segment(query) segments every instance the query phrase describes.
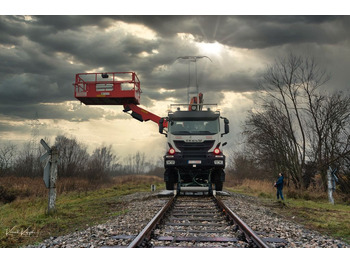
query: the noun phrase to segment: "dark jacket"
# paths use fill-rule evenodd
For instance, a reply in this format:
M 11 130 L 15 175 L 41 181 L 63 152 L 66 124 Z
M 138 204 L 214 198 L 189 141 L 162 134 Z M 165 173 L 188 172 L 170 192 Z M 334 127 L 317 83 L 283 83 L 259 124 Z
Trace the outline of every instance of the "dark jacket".
M 276 187 L 279 189 L 283 189 L 283 181 L 284 177 L 282 176 L 280 177 L 279 177 L 276 183 Z

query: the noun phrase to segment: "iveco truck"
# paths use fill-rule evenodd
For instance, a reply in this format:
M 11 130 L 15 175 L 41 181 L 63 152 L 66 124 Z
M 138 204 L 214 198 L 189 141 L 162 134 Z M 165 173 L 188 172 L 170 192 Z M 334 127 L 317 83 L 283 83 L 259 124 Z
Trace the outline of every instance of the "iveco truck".
M 225 156 L 222 148 L 227 144 L 222 142 L 222 136 L 229 133 L 229 120 L 220 116 L 220 111 L 213 111 L 209 108 L 206 110 L 202 110 L 202 105 L 197 105 L 189 104 L 189 110 L 181 111 L 179 107 L 175 112 L 169 112 L 168 117 L 160 119 L 159 129 L 160 133 L 164 133 L 163 126 L 163 122 L 167 122 L 167 142 L 168 150 L 164 157 L 164 165 L 165 169 L 164 178 L 167 190 L 174 190 L 176 185 L 176 190 L 181 190 L 185 188 L 194 188 L 221 191 L 225 180 Z

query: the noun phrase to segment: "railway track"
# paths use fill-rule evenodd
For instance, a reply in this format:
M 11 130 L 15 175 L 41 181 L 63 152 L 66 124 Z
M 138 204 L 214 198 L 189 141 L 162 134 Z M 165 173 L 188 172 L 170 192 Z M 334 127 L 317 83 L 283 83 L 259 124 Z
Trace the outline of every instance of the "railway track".
M 133 240 L 129 245 L 128 248 L 145 247 L 152 247 L 156 248 L 167 247 L 260 247 L 265 248 L 270 247 L 229 208 L 216 196 L 174 196 L 168 201 L 139 234 Z

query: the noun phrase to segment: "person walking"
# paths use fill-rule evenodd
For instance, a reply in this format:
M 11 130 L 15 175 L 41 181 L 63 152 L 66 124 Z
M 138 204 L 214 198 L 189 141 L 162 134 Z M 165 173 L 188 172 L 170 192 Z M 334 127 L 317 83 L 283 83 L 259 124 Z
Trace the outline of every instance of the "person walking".
M 279 173 L 279 177 L 275 184 L 274 185 L 277 189 L 277 198 L 278 200 L 280 196 L 283 202 L 284 201 L 283 192 L 282 193 L 283 187 L 283 181 L 284 177 L 283 173 Z

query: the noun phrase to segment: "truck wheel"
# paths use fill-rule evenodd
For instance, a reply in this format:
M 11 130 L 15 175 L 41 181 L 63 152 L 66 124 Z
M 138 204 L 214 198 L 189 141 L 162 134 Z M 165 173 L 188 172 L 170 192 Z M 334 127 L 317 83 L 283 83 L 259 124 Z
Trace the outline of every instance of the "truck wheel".
M 215 185 L 215 190 L 218 191 L 222 191 L 223 187 L 223 183 L 221 180 L 220 182 L 216 182 Z
M 164 173 L 164 180 L 166 184 L 166 189 L 169 190 L 174 190 L 175 177 L 174 174 L 175 174 L 174 170 L 170 169 L 166 169 Z
M 174 190 L 174 183 L 171 181 L 166 181 L 166 190 Z

